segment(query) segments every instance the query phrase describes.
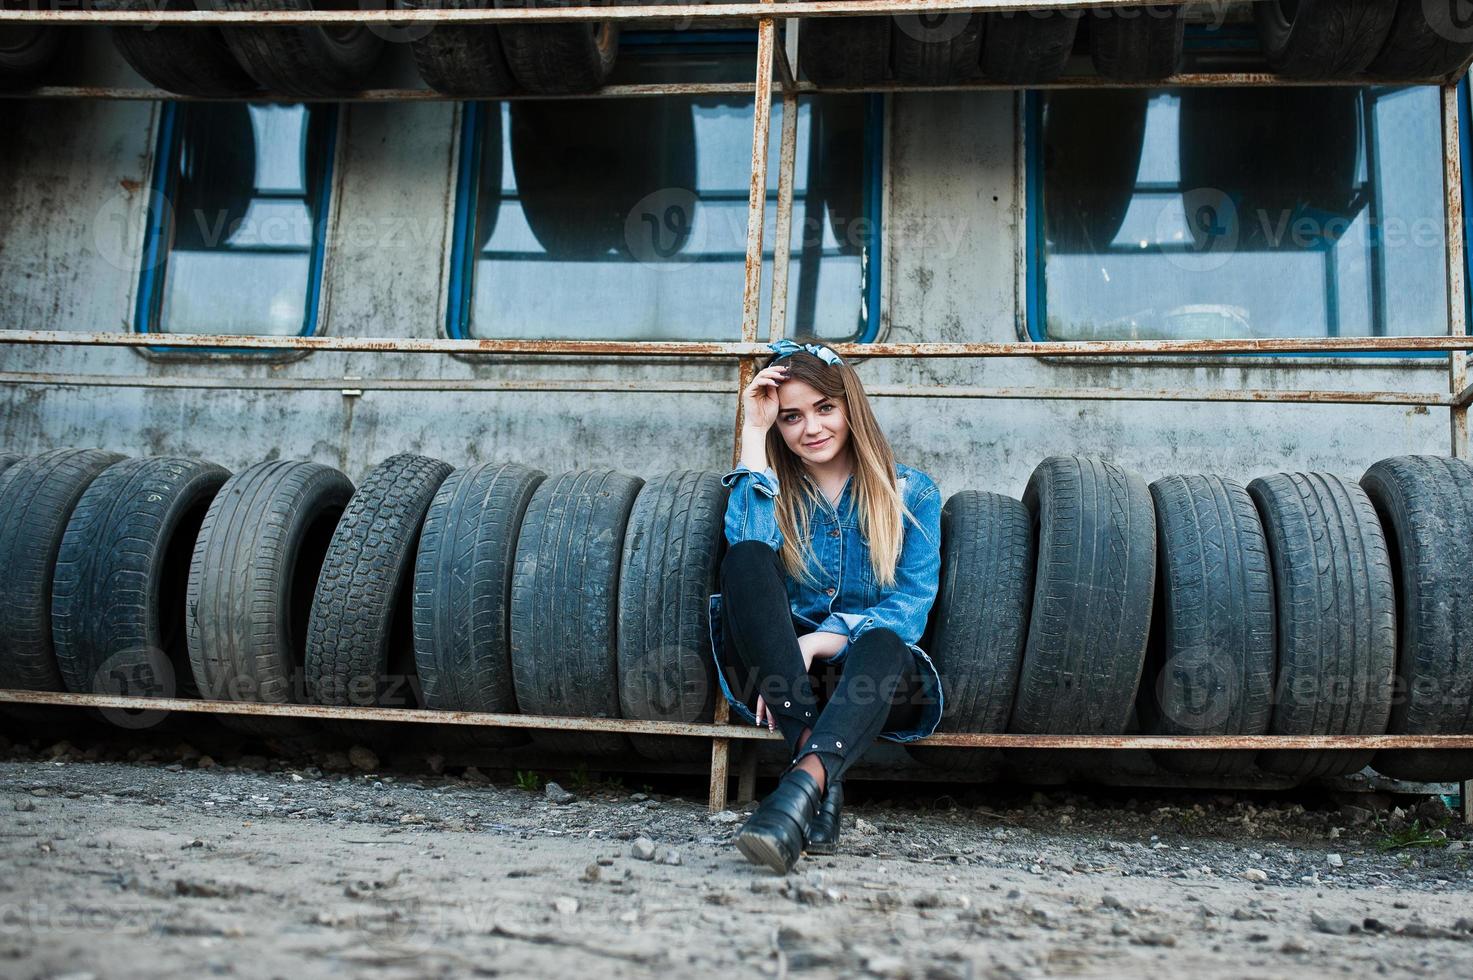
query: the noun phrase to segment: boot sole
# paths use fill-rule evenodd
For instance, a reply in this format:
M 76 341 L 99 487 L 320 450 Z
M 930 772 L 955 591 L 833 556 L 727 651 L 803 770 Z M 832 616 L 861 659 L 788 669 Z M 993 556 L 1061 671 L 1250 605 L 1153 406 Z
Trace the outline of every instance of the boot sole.
M 837 843 L 816 843 L 810 842 L 804 846 L 804 851 L 809 854 L 823 856 L 833 855 L 837 853 Z
M 735 842 L 740 851 L 751 863 L 765 865 L 779 874 L 787 874 L 791 869 L 774 837 L 749 831 L 738 835 Z

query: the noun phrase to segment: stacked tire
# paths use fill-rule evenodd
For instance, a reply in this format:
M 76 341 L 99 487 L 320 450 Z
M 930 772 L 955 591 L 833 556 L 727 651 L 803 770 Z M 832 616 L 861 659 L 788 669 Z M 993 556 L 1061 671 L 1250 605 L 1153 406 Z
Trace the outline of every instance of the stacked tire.
M 417 454 L 394 455 L 369 471 L 358 487 L 330 465 L 277 459 L 231 474 L 206 460 L 67 449 L 26 457 L 0 453 L 0 560 L 10 572 L 0 614 L 0 686 L 11 689 L 264 702 L 697 723 L 711 721 L 717 696 L 706 598 L 719 588 L 726 492 L 716 474 L 681 470 L 645 481 L 609 470 L 583 470 L 551 476 L 512 462 L 461 468 Z M 944 680 L 943 733 L 1360 736 L 1473 734 L 1473 465 L 1436 456 L 1401 456 L 1375 463 L 1357 484 L 1327 473 L 1278 473 L 1242 484 L 1214 475 L 1168 475 L 1150 485 L 1110 460 L 1059 456 L 1040 463 L 1021 500 L 973 490 L 953 495 L 943 508 L 940 589 L 925 643 Z M 1398 780 L 1449 781 L 1473 777 L 1473 751 L 1156 751 L 1155 765 L 1182 776 L 1235 779 L 1258 773 L 1293 783 L 1372 767 Z M 508 750 L 528 743 L 571 763 L 639 756 L 661 765 L 700 762 L 706 740 L 565 729 L 526 731 L 445 725 L 431 731 L 439 746 Z M 1101 750 L 989 752 L 916 745 L 908 750 L 919 762 L 985 779 L 1007 770 L 1033 781 L 1101 777 Z M 246 713 L 222 721 L 246 735 L 313 736 L 324 726 Z M 29 734 L 55 733 L 57 714 L 11 705 L 5 715 Z M 106 710 L 113 726 L 155 726 L 162 711 Z M 325 726 L 355 739 L 383 732 L 354 719 Z
M 490 98 L 518 91 L 542 94 L 571 94 L 594 91 L 606 83 L 618 53 L 618 25 L 607 21 L 594 23 L 514 23 L 461 26 L 412 25 L 402 28 L 368 24 L 255 26 L 235 24 L 175 27 L 163 31 L 138 27 L 112 27 L 114 46 L 135 71 L 159 88 L 182 95 L 210 98 L 242 98 L 262 92 L 317 99 L 352 95 L 367 86 L 390 38 L 408 41 L 418 71 L 430 88 L 458 98 Z M 27 84 L 54 58 L 56 30 L 27 28 L 0 34 L 0 88 Z M 293 11 L 314 9 L 309 0 L 163 0 L 162 8 L 151 0 L 98 0 L 101 10 L 141 10 Z M 404 8 L 475 9 L 489 5 L 487 0 L 399 1 Z M 533 6 L 564 6 L 564 0 L 538 0 Z M 524 2 L 508 0 L 495 6 L 526 6 Z
M 1289 77 L 1308 79 L 1346 79 L 1360 77 L 1394 82 L 1448 78 L 1473 58 L 1473 28 L 1459 22 L 1455 4 L 1402 0 L 1266 0 L 1253 6 L 1261 46 L 1271 70 Z

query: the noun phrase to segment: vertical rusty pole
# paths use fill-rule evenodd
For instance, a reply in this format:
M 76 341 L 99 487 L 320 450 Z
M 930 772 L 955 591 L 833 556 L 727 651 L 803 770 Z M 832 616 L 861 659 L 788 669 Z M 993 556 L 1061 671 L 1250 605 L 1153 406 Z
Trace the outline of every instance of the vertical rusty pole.
M 742 342 L 756 343 L 759 316 L 767 173 L 767 151 L 769 140 L 775 33 L 775 21 L 771 16 L 759 20 L 757 58 L 754 93 L 754 122 L 749 190 L 748 231 L 743 301 Z M 730 749 L 730 739 L 713 738 L 708 809 L 717 812 L 726 808 Z M 740 439 L 744 420 L 740 394 L 754 377 L 757 354 L 740 360 L 738 395 L 732 454 L 732 466 L 740 460 Z M 729 709 L 724 698 L 717 698 L 714 718 L 718 724 L 729 721 Z M 761 0 L 767 5 L 775 0 Z
M 1464 242 L 1464 209 L 1462 177 L 1458 88 L 1456 81 L 1449 81 L 1441 87 L 1447 277 L 1447 318 L 1449 335 L 1460 336 L 1466 333 L 1466 265 Z M 1468 408 L 1455 402 L 1450 406 L 1450 452 L 1453 457 L 1468 459 L 1469 453 Z M 1449 387 L 1454 396 L 1462 391 L 1468 380 L 1467 351 L 1449 352 Z M 1461 809 L 1465 823 L 1473 823 L 1473 779 L 1461 784 Z
M 789 273 L 798 108 L 796 78 L 785 74 L 783 80 L 782 122 L 775 229 L 774 259 L 769 310 L 769 341 L 776 341 L 785 335 Z M 801 43 L 797 19 L 787 19 L 787 64 L 796 74 L 798 44 Z M 809 152 L 816 153 L 818 148 L 811 146 Z
M 1447 273 L 1447 318 L 1449 335 L 1462 336 L 1466 331 L 1466 288 L 1464 236 L 1464 203 L 1462 199 L 1462 180 L 1458 92 L 1456 83 L 1447 83 L 1441 88 Z M 1451 455 L 1461 458 L 1469 457 L 1467 407 L 1455 404 L 1450 409 Z M 1454 396 L 1466 386 L 1468 377 L 1466 351 L 1456 351 L 1449 354 L 1449 383 Z

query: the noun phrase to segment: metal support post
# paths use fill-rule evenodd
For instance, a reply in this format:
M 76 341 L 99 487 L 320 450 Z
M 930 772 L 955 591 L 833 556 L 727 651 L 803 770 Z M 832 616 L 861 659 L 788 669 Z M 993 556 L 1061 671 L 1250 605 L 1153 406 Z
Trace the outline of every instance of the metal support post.
M 744 343 L 756 343 L 760 303 L 767 173 L 767 151 L 770 133 L 771 93 L 775 38 L 775 20 L 770 16 L 759 21 L 754 98 L 754 113 L 743 305 L 742 338 Z M 726 809 L 730 752 L 729 739 L 713 737 L 708 810 L 716 812 Z M 741 359 L 732 457 L 734 466 L 739 460 L 743 412 L 740 394 L 754 377 L 757 355 Z M 729 721 L 729 708 L 724 698 L 717 697 L 714 719 L 719 724 Z
M 769 341 L 776 341 L 786 333 L 786 316 L 791 248 L 791 233 L 798 108 L 798 94 L 795 78 L 785 75 L 783 81 L 782 121 L 775 231 L 774 255 L 769 312 Z M 787 20 L 787 64 L 797 66 L 798 20 Z M 810 153 L 817 153 L 817 147 L 810 147 Z
M 1449 82 L 1441 87 L 1447 277 L 1447 311 L 1448 333 L 1454 337 L 1466 334 L 1465 262 L 1463 231 L 1463 211 L 1458 89 L 1456 82 Z M 1449 408 L 1450 434 L 1450 453 L 1453 457 L 1467 459 L 1469 455 L 1467 403 L 1456 397 Z M 1459 350 L 1449 352 L 1449 391 L 1456 396 L 1463 392 L 1468 383 L 1467 352 Z M 1461 787 L 1462 816 L 1465 822 L 1473 822 L 1473 781 L 1464 781 Z

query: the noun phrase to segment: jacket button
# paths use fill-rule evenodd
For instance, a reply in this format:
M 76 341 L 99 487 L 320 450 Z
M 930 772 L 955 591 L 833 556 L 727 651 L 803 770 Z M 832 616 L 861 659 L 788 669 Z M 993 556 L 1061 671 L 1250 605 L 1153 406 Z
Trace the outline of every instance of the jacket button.
M 836 592 L 836 588 L 831 587 L 826 590 L 826 595 L 833 596 Z
M 835 538 L 840 537 L 840 531 L 836 529 L 829 531 L 829 536 Z

